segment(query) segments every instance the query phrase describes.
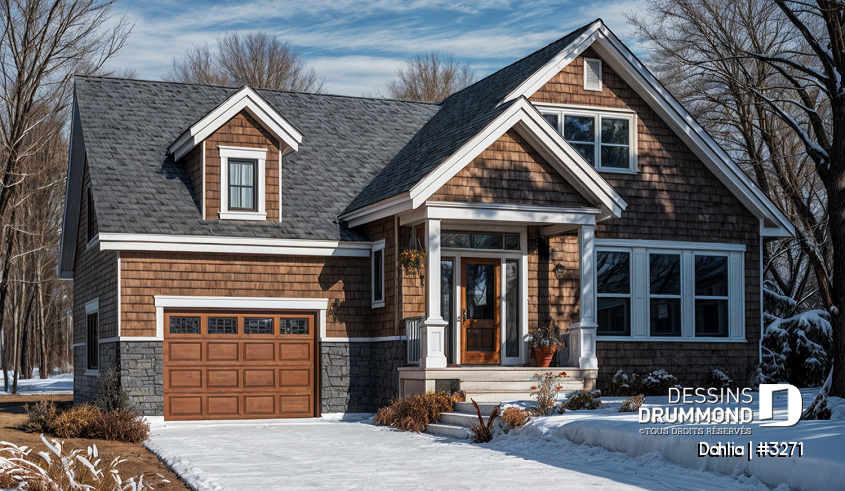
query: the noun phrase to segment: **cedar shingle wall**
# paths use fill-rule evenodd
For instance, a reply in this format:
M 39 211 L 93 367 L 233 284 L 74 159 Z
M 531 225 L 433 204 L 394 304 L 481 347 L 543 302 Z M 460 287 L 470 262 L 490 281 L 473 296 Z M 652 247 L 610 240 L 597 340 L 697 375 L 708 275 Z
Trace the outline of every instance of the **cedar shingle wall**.
M 603 92 L 583 91 L 583 58 L 578 58 L 531 97 L 532 102 L 572 104 L 631 109 L 638 114 L 638 173 L 634 175 L 603 173 L 603 177 L 622 195 L 629 205 L 622 218 L 600 224 L 596 228 L 597 238 L 615 238 L 737 243 L 745 244 L 746 330 L 747 344 L 722 343 L 690 344 L 663 342 L 599 342 L 597 347 L 600 367 L 600 381 L 606 381 L 617 368 L 642 370 L 661 367 L 673 368 L 682 381 L 701 381 L 709 376 L 708 367 L 726 368 L 736 373 L 748 371 L 757 361 L 760 332 L 759 271 L 759 222 L 706 167 L 657 115 L 607 64 L 603 64 Z M 592 50 L 586 50 L 583 56 L 599 58 Z
M 122 331 L 125 336 L 155 336 L 155 320 L 154 295 L 317 298 L 329 298 L 329 310 L 327 314 L 327 336 L 332 337 L 349 337 L 391 335 L 396 333 L 380 330 L 384 326 L 373 323 L 370 288 L 370 260 L 366 258 L 172 253 L 148 253 L 124 252 L 121 257 Z
M 529 293 L 528 318 L 529 331 L 533 331 L 542 326 L 547 326 L 553 323 L 565 331 L 568 326 L 580 320 L 580 272 L 577 234 L 546 238 L 540 238 L 540 227 L 529 227 L 528 240 L 528 289 Z M 562 263 L 566 269 L 564 280 L 558 280 L 555 275 L 554 268 L 558 263 Z
M 384 259 L 384 289 L 385 307 L 370 310 L 371 328 L 374 336 L 404 335 L 404 324 L 401 324 L 398 314 L 399 310 L 399 300 L 396 289 L 399 271 L 395 229 L 395 217 L 388 217 L 366 225 L 366 231 L 372 241 L 385 240 Z
M 218 145 L 267 149 L 266 164 L 266 204 L 267 220 L 279 221 L 279 144 L 251 115 L 242 111 L 219 129 L 206 140 L 206 190 L 203 194 L 206 201 L 206 219 L 217 219 L 221 204 L 220 157 Z
M 203 197 L 203 162 L 202 158 L 203 154 L 203 144 L 200 144 L 188 152 L 184 158 L 192 183 L 195 195 L 201 208 Z
M 400 301 L 402 315 L 402 319 L 412 317 L 422 316 L 425 315 L 425 293 L 423 277 L 425 276 L 425 267 L 419 275 L 409 274 L 405 273 L 404 268 L 398 267 L 401 280 L 402 290 Z M 420 225 L 415 227 L 400 227 L 399 244 L 399 251 L 422 248 L 424 243 L 424 225 Z
M 533 148 L 520 136 L 516 130 L 510 129 L 444 185 L 430 199 L 434 201 L 473 202 L 488 202 L 559 206 L 591 206 L 589 202 L 577 191 Z

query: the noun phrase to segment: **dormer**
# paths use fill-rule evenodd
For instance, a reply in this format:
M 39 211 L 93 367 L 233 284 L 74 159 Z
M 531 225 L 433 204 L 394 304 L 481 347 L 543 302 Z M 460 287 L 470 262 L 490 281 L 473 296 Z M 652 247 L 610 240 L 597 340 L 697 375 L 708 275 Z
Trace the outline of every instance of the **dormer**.
M 260 220 L 279 221 L 281 217 L 281 170 L 283 157 L 297 150 L 302 140 L 302 134 L 251 87 L 244 86 L 186 130 L 180 136 L 167 150 L 177 162 L 182 161 L 190 174 L 202 217 L 208 220 Z

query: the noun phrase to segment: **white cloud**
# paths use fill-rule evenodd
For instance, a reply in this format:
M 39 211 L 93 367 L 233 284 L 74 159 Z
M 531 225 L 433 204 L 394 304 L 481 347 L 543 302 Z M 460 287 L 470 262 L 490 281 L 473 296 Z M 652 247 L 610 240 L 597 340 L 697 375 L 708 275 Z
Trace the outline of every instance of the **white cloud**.
M 326 92 L 334 94 L 356 96 L 371 95 L 395 77 L 396 70 L 405 63 L 403 59 L 360 56 L 326 57 L 314 58 L 309 64 L 320 74 L 325 74 Z

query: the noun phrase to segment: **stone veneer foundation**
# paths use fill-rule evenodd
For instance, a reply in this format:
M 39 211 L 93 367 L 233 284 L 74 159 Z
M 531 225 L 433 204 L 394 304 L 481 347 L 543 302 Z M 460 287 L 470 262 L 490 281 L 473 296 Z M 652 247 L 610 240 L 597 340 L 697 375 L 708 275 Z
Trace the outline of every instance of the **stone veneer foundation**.
M 399 394 L 398 368 L 406 363 L 406 340 L 396 341 L 364 342 L 321 342 L 321 409 L 323 413 L 354 412 L 375 412 Z

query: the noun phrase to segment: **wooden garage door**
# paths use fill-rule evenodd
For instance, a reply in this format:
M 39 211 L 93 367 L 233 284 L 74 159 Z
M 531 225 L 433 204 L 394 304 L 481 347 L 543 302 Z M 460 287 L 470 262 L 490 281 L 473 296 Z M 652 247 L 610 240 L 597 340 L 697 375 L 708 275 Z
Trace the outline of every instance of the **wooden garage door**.
M 311 312 L 165 311 L 164 370 L 164 411 L 166 420 L 316 417 L 316 355 L 315 341 L 316 316 Z

